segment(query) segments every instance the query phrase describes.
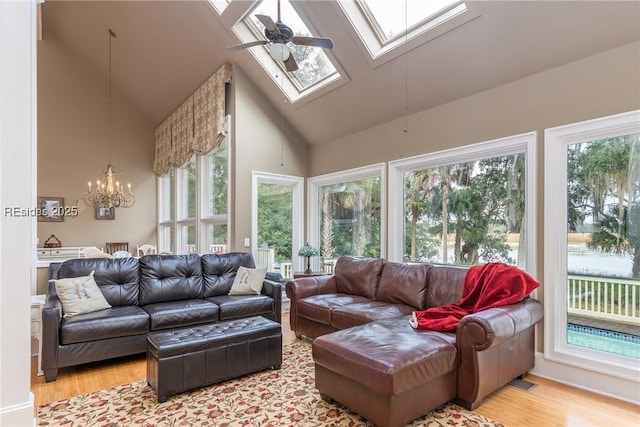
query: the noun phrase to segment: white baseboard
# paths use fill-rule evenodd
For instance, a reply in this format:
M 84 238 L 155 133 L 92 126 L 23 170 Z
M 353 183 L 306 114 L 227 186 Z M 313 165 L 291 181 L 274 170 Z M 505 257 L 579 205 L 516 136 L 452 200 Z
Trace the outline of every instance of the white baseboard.
M 37 425 L 37 421 L 34 417 L 34 396 L 32 392 L 29 395 L 29 401 L 20 404 L 4 407 L 0 407 L 0 426 L 21 427 L 34 427 Z
M 640 378 L 635 381 L 612 376 L 557 362 L 548 360 L 544 358 L 542 353 L 536 353 L 535 358 L 535 366 L 530 372 L 531 374 L 595 393 L 635 404 L 640 406 Z

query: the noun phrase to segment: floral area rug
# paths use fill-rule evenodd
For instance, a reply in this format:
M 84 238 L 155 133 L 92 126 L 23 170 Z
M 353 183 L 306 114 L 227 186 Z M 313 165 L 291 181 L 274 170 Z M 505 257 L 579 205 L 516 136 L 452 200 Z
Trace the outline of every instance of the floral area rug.
M 178 426 L 309 426 L 372 426 L 366 420 L 342 406 L 323 401 L 314 386 L 314 368 L 310 345 L 302 342 L 283 346 L 283 364 L 281 370 L 268 370 L 193 391 L 171 396 L 164 403 L 157 403 L 154 391 L 143 381 L 83 395 L 39 406 L 38 411 L 38 426 L 102 426 L 106 427 L 135 426 L 145 427 Z M 428 426 L 501 427 L 504 426 L 453 404 L 446 404 L 412 422 L 409 426 Z

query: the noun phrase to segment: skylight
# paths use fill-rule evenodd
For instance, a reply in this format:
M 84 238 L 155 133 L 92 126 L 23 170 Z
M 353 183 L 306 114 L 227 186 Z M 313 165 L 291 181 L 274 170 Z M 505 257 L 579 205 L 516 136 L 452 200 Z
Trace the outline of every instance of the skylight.
M 378 33 L 384 43 L 404 35 L 406 31 L 412 29 L 418 24 L 420 24 L 449 7 L 459 2 L 459 0 L 408 0 L 404 1 L 392 0 L 359 0 L 358 2 Z
M 284 94 L 292 104 L 301 105 L 348 82 L 348 78 L 329 50 L 317 47 L 287 44 L 298 66 L 298 70 L 289 73 L 281 61 L 276 61 L 269 55 L 273 45 L 269 43 L 263 45 L 259 44 L 239 51 L 250 53 Z M 221 16 L 223 21 L 234 22 L 231 28 L 242 44 L 255 42 L 266 41 L 263 24 L 255 18 L 256 13 L 269 16 L 275 23 L 278 19 L 278 0 L 208 0 L 212 1 L 229 1 L 229 6 Z M 316 37 L 330 37 L 330 34 L 320 34 L 313 27 L 313 22 L 303 13 L 309 8 L 305 1 L 292 3 L 288 0 L 280 0 L 282 23 L 290 27 L 295 36 Z
M 214 8 L 217 12 L 217 13 L 221 15 L 227 7 L 230 4 L 231 0 L 209 0 L 209 2 Z
M 362 43 L 361 47 L 366 54 L 372 67 L 376 67 L 406 52 L 470 21 L 480 15 L 477 3 L 456 0 L 336 0 L 344 14 L 344 21 L 354 28 Z
M 295 82 L 302 91 L 310 87 L 337 72 L 335 68 L 322 48 L 313 47 L 289 44 L 292 53 L 298 65 L 299 69 L 291 73 L 295 78 Z M 298 14 L 293 8 L 288 0 L 281 0 L 281 21 L 291 28 L 295 35 L 300 36 L 314 36 L 304 23 Z M 255 18 L 256 14 L 268 15 L 272 18 L 274 22 L 277 21 L 277 0 L 263 0 L 255 10 L 253 11 L 248 19 L 258 33 L 257 36 L 258 39 L 264 38 L 264 26 L 259 20 Z

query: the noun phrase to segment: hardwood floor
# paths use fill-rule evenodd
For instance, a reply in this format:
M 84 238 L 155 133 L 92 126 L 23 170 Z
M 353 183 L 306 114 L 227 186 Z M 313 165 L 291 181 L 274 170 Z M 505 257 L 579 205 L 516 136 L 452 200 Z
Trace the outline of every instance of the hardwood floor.
M 640 407 L 561 384 L 535 376 L 528 376 L 526 380 L 537 385 L 529 391 L 507 386 L 489 396 L 475 412 L 512 427 L 519 426 L 542 426 L 546 427 L 563 426 L 612 426 L 623 427 L 640 425 Z M 57 381 L 46 384 L 43 376 L 36 376 L 36 360 L 33 358 L 31 383 L 36 405 L 47 403 L 99 390 L 146 379 L 146 362 L 144 354 L 120 359 L 89 364 L 60 370 Z M 297 340 L 290 329 L 288 315 L 284 314 L 282 320 L 284 344 Z

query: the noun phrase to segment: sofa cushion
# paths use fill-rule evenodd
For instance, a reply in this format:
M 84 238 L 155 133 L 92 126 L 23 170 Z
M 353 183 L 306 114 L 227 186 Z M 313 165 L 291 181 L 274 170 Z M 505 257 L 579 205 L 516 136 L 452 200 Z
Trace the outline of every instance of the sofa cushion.
M 223 295 L 206 299 L 216 304 L 219 308 L 219 320 L 226 320 L 254 316 L 264 314 L 272 313 L 274 309 L 274 302 L 273 298 L 263 295 L 239 295 L 235 296 L 229 295 Z
M 352 328 L 345 329 L 319 337 L 314 340 L 312 351 L 315 363 L 359 383 L 381 395 L 392 396 L 397 395 L 429 382 L 456 369 L 457 357 L 457 349 L 455 343 L 455 334 L 430 331 L 416 331 L 411 328 L 408 315 L 369 323 Z
M 106 259 L 102 258 L 79 258 L 68 260 L 61 264 L 57 272 L 57 278 L 65 278 L 83 276 L 89 275 L 91 271 L 94 271 L 94 278 L 107 302 L 112 306 L 138 305 L 140 275 L 139 260 L 135 258 Z
M 185 300 L 203 297 L 203 282 L 200 258 L 196 253 L 188 255 L 173 255 L 169 256 L 157 255 L 147 255 L 140 258 L 140 306 L 163 302 Z
M 321 294 L 304 298 L 297 301 L 296 306 L 298 316 L 304 317 L 314 321 L 328 325 L 332 324 L 332 312 L 335 308 L 356 303 L 362 303 L 371 301 L 368 298 L 356 295 L 340 294 Z
M 108 309 L 86 314 L 79 315 L 68 318 L 63 318 L 60 327 L 60 343 L 64 345 L 76 343 L 143 334 L 149 332 L 149 315 L 141 308 L 137 306 L 117 306 Z
M 336 263 L 334 270 L 334 274 L 336 279 L 337 287 L 339 293 L 364 296 L 372 301 L 375 297 L 385 259 L 362 259 L 351 257 L 340 257 Z
M 410 314 L 414 311 L 413 307 L 402 304 L 395 304 L 379 301 L 367 301 L 367 302 L 348 304 L 334 309 L 331 314 L 331 326 L 338 329 L 344 329 L 382 319 L 404 316 Z
M 262 289 L 266 274 L 266 268 L 252 268 L 252 269 L 240 266 L 228 295 L 257 295 L 261 294 Z
M 63 317 L 70 317 L 81 314 L 89 313 L 110 308 L 112 307 L 106 300 L 100 290 L 93 277 L 94 273 L 93 270 L 88 276 L 60 279 L 55 280 L 55 286 L 58 297 L 62 305 Z
M 223 254 L 206 254 L 201 256 L 201 261 L 203 277 L 204 298 L 228 294 L 235 279 L 238 268 L 241 266 L 248 268 L 255 268 L 255 264 L 251 254 L 242 252 L 231 252 Z
M 208 301 L 200 299 L 189 299 L 185 300 L 163 302 L 146 305 L 142 307 L 149 314 L 151 331 L 157 330 L 187 326 L 197 324 L 217 321 L 219 317 L 219 310 L 218 306 Z
M 469 267 L 446 265 L 433 265 L 428 274 L 428 285 L 425 305 L 425 309 L 442 306 L 459 302 L 462 296 L 464 285 L 464 280 Z
M 408 305 L 417 310 L 423 310 L 425 307 L 425 297 L 427 289 L 427 279 L 430 266 L 425 264 L 408 265 L 392 262 L 387 262 L 383 267 L 375 300 Z

